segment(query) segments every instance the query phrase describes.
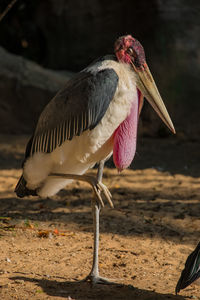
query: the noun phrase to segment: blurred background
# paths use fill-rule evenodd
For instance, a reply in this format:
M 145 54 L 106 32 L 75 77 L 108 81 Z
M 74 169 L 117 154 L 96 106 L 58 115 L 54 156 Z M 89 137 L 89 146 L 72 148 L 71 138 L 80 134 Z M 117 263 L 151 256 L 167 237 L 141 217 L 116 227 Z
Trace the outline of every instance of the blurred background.
M 73 73 L 79 71 L 97 57 L 113 52 L 113 45 L 116 38 L 125 34 L 131 34 L 139 40 L 145 48 L 147 61 L 163 99 L 174 122 L 177 132 L 177 137 L 194 141 L 199 139 L 200 127 L 199 121 L 200 99 L 200 0 L 139 0 L 112 0 L 108 1 L 102 0 L 56 0 L 18 0 L 0 24 L 0 133 L 16 134 L 31 133 L 42 108 Z M 141 118 L 139 134 L 148 137 L 167 137 L 172 135 L 161 122 L 146 102 Z M 9 0 L 0 0 L 1 13 L 10 2 Z

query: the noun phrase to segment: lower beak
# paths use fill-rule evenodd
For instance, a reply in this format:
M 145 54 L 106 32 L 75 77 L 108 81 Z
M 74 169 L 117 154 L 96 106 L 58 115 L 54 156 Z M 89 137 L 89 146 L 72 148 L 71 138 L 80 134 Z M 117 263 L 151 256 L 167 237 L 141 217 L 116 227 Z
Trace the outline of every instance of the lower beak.
M 136 84 L 138 89 L 140 90 L 143 95 L 148 101 L 152 106 L 162 120 L 173 133 L 175 133 L 175 130 L 173 124 L 162 99 L 155 83 L 147 64 L 146 64 L 141 68 L 136 68 L 134 64 L 132 62 L 132 65 L 136 74 L 137 80 Z

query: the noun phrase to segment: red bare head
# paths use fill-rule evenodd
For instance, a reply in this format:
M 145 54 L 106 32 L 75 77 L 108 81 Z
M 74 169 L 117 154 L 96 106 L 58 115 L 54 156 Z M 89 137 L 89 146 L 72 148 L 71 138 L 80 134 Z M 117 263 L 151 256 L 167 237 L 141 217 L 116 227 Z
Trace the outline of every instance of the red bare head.
M 134 64 L 136 68 L 140 68 L 146 64 L 145 57 L 144 49 L 143 47 L 138 40 L 137 40 L 130 35 L 126 35 L 126 36 L 119 37 L 116 41 L 114 46 L 114 50 L 118 60 L 127 63 L 132 63 Z
M 172 122 L 164 104 L 155 83 L 147 64 L 145 59 L 145 55 L 144 50 L 142 46 L 139 41 L 134 38 L 130 35 L 126 35 L 118 38 L 115 43 L 114 48 L 115 54 L 119 62 L 123 62 L 131 65 L 132 69 L 136 76 L 136 84 L 137 88 L 140 92 L 149 102 L 158 114 L 163 121 L 169 128 L 175 134 L 175 130 Z

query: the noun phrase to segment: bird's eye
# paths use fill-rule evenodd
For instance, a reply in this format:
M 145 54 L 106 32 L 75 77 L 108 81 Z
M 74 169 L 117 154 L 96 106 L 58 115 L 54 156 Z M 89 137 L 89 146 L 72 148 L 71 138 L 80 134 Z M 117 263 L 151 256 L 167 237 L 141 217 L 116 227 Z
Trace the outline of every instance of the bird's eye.
M 127 50 L 127 53 L 131 55 L 133 55 L 133 51 L 134 52 L 132 48 L 130 46 Z

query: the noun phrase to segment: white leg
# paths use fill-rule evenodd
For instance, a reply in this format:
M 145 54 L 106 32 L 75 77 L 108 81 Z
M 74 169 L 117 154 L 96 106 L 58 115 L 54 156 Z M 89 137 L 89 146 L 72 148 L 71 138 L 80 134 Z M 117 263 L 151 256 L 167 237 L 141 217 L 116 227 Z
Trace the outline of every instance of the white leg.
M 97 283 L 104 284 L 111 284 L 115 283 L 107 279 L 103 277 L 99 276 L 99 266 L 98 268 L 99 263 L 98 259 L 99 245 L 99 218 L 101 207 L 93 198 L 92 201 L 92 212 L 93 218 L 94 236 L 93 255 L 93 261 L 92 268 L 88 276 L 82 280 L 80 281 L 85 281 L 89 280 L 90 281 L 94 284 L 99 284 Z M 97 178 L 98 182 L 101 182 L 102 180 L 104 164 L 104 161 L 100 161 L 98 169 Z
M 79 282 L 87 281 L 91 281 L 94 284 L 98 283 L 107 284 L 112 284 L 115 282 L 112 282 L 107 279 L 100 276 L 99 275 L 98 261 L 99 243 L 99 216 L 101 208 L 101 207 L 105 206 L 104 205 L 101 195 L 101 191 L 102 192 L 112 208 L 113 204 L 111 199 L 111 195 L 109 191 L 105 185 L 103 185 L 102 180 L 104 164 L 104 161 L 100 161 L 96 178 L 91 176 L 85 175 L 64 174 L 58 173 L 52 173 L 48 176 L 62 177 L 63 178 L 78 180 L 88 182 L 92 187 L 96 196 L 95 199 L 92 199 L 92 212 L 93 218 L 94 236 L 93 257 L 93 261 L 92 268 L 88 276 Z

